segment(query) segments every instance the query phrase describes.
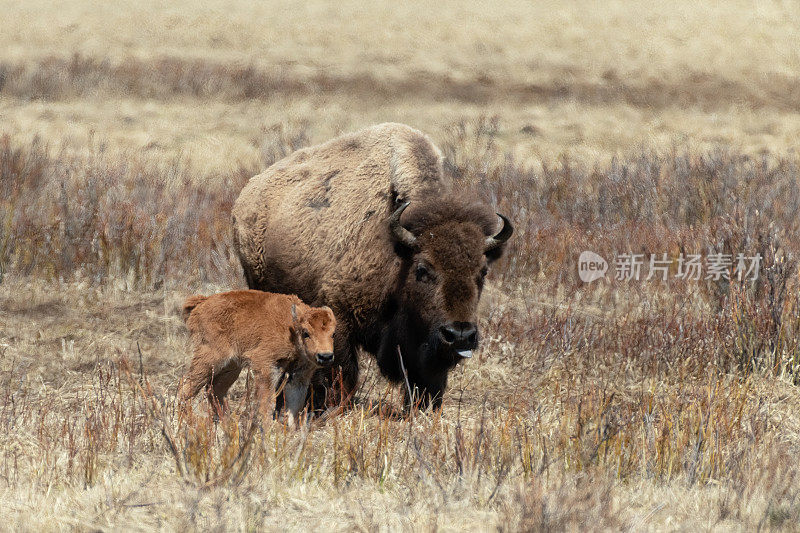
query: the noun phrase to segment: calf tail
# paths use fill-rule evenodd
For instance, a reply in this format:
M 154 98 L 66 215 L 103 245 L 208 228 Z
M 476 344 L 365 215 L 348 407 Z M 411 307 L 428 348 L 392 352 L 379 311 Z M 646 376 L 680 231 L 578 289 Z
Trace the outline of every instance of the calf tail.
M 208 298 L 208 297 L 201 295 L 195 295 L 187 298 L 183 304 L 181 312 L 182 320 L 187 321 L 191 314 L 194 309 Z

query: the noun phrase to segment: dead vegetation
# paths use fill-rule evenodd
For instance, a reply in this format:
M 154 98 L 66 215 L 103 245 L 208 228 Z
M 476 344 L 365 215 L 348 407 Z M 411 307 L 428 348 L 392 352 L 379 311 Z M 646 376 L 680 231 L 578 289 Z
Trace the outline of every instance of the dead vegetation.
M 800 278 L 800 181 L 798 177 L 798 5 L 784 2 L 748 3 L 536 3 L 512 0 L 487 11 L 479 1 L 427 5 L 353 2 L 263 3 L 229 0 L 186 6 L 146 0 L 131 5 L 34 1 L 2 5 L 12 22 L 0 34 L 0 500 L 6 529 L 358 530 L 755 530 L 800 528 Z M 417 412 L 405 419 L 394 416 L 403 392 L 387 386 L 368 359 L 355 409 L 294 432 L 275 420 L 253 425 L 249 380 L 241 378 L 231 393 L 232 415 L 216 424 L 202 401 L 182 419 L 176 410 L 175 391 L 190 354 L 178 307 L 187 295 L 242 287 L 241 271 L 231 252 L 229 210 L 246 179 L 298 148 L 387 119 L 409 123 L 429 133 L 445 153 L 448 174 L 474 187 L 513 219 L 516 230 L 506 256 L 491 273 L 481 309 L 482 350 L 454 374 L 442 413 Z M 665 254 L 674 262 L 682 253 L 762 254 L 759 280 L 578 281 L 577 258 L 586 249 L 612 260 L 615 253 Z
M 180 421 L 175 408 L 175 386 L 188 358 L 177 305 L 190 288 L 240 286 L 240 273 L 230 251 L 228 213 L 236 191 L 253 169 L 202 179 L 217 186 L 199 188 L 178 166 L 134 156 L 123 161 L 99 152 L 85 158 L 3 139 L 0 159 L 3 218 L 1 342 L 2 368 L 0 475 L 7 485 L 1 498 L 19 525 L 117 527 L 258 528 L 338 523 L 342 527 L 475 527 L 475 519 L 513 529 L 629 528 L 654 527 L 794 527 L 800 517 L 798 471 L 793 459 L 798 449 L 798 346 L 796 161 L 751 158 L 728 152 L 647 154 L 603 168 L 585 169 L 565 160 L 539 171 L 526 168 L 492 142 L 498 123 L 485 119 L 444 128 L 441 140 L 451 175 L 477 186 L 514 218 L 518 231 L 506 257 L 498 265 L 484 303 L 484 349 L 456 375 L 442 414 L 420 413 L 402 420 L 388 414 L 401 398 L 369 369 L 355 410 L 293 433 L 274 420 L 255 427 L 247 408 L 248 384 L 235 388 L 233 416 L 216 425 L 203 405 Z M 763 253 L 765 268 L 758 282 L 601 282 L 587 286 L 576 280 L 576 255 L 585 248 L 611 257 L 614 251 Z M 263 143 L 265 162 L 307 143 L 309 124 L 276 127 Z M 62 512 L 31 511 L 18 500 L 20 494 L 47 509 L 57 493 Z
M 629 157 L 645 146 L 666 152 L 674 146 L 706 152 L 721 144 L 748 155 L 767 153 L 782 156 L 795 150 L 800 128 L 797 58 L 799 8 L 794 3 L 777 1 L 698 4 L 684 0 L 669 5 L 613 0 L 600 7 L 588 1 L 542 4 L 513 0 L 489 10 L 476 1 L 424 5 L 413 2 L 401 8 L 385 0 L 372 2 L 369 10 L 352 0 L 331 4 L 313 0 L 302 9 L 284 0 L 265 3 L 213 0 L 200 5 L 165 4 L 148 0 L 125 6 L 89 4 L 83 0 L 67 0 L 55 10 L 45 0 L 0 3 L 0 7 L 16 22 L 0 35 L 0 113 L 4 132 L 26 144 L 37 133 L 48 145 L 80 151 L 99 143 L 111 151 L 144 152 L 163 161 L 183 158 L 200 174 L 229 173 L 240 163 L 252 168 L 258 159 L 258 140 L 264 128 L 297 120 L 313 122 L 313 143 L 389 119 L 435 133 L 445 124 L 489 114 L 501 116 L 503 126 L 497 141 L 522 162 L 537 164 L 566 155 L 590 168 L 622 153 Z
M 569 310 L 517 312 L 510 298 L 483 324 L 489 341 L 480 360 L 457 374 L 443 414 L 419 413 L 407 421 L 380 415 L 382 403 L 397 405 L 402 397 L 369 371 L 357 409 L 297 433 L 272 420 L 254 430 L 247 409 L 250 386 L 239 387 L 233 416 L 216 425 L 203 404 L 185 420 L 178 420 L 174 387 L 187 355 L 176 309 L 180 293 L 130 293 L 63 285 L 55 298 L 50 284 L 4 283 L 5 294 L 28 294 L 28 307 L 4 308 L 2 319 L 14 336 L 3 332 L 2 419 L 4 439 L 0 472 L 8 487 L 3 497 L 20 525 L 52 527 L 74 523 L 99 527 L 243 527 L 248 520 L 256 527 L 338 522 L 341 527 L 411 526 L 421 520 L 444 527 L 466 526 L 477 516 L 516 528 L 555 529 L 593 526 L 615 528 L 665 524 L 669 518 L 690 527 L 719 524 L 750 529 L 762 525 L 790 527 L 798 518 L 796 449 L 798 396 L 790 383 L 761 374 L 722 373 L 713 363 L 716 354 L 711 343 L 671 342 L 679 327 L 655 335 L 656 325 L 625 324 L 627 313 L 598 323 Z M 83 502 L 55 515 L 45 510 L 53 492 Z M 43 505 L 24 513 L 13 502 L 23 492 Z M 47 327 L 37 339 L 38 325 L 55 315 L 63 333 Z M 76 306 L 72 302 L 95 295 L 95 303 Z M 695 500 L 702 506 L 694 513 L 684 507 Z M 378 511 L 385 504 L 394 510 L 389 517 Z M 636 354 L 619 355 L 621 343 Z M 228 503 L 214 509 L 221 493 Z M 92 317 L 95 312 L 107 313 L 112 319 Z

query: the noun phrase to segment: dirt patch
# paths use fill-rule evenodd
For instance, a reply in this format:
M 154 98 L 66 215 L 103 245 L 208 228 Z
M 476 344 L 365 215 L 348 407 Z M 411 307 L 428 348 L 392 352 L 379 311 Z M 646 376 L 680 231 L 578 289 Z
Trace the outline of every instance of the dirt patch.
M 54 300 L 32 304 L 21 299 L 7 298 L 2 298 L 0 301 L 0 315 L 5 314 L 14 316 L 41 319 L 49 317 L 56 317 L 65 313 L 66 307 L 62 301 Z

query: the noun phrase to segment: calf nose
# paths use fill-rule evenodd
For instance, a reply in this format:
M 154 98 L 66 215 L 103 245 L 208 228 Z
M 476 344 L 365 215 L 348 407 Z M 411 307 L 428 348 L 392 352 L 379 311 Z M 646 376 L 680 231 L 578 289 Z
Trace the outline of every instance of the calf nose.
M 443 341 L 448 344 L 465 345 L 476 344 L 477 330 L 475 324 L 468 322 L 453 322 L 440 327 L 440 335 Z
M 317 361 L 322 364 L 327 364 L 333 361 L 334 355 L 332 352 L 322 352 L 317 354 Z

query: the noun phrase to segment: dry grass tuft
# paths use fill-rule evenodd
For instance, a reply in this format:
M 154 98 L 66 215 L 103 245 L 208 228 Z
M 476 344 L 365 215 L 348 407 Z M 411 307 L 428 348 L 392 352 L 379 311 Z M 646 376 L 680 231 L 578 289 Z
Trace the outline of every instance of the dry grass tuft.
M 4 213 L 0 254 L 0 273 L 12 267 L 16 272 L 53 279 L 86 279 L 98 284 L 112 279 L 124 281 L 130 288 L 159 286 L 168 278 L 190 277 L 201 280 L 216 279 L 236 270 L 230 250 L 230 224 L 227 216 L 238 191 L 252 173 L 244 169 L 234 175 L 211 177 L 201 187 L 177 160 L 163 165 L 135 155 L 125 159 L 106 157 L 100 150 L 85 158 L 61 154 L 51 158 L 46 147 L 36 140 L 25 148 L 14 147 L 7 136 L 0 139 L 0 190 L 3 194 L 0 204 Z
M 62 517 L 42 511 L 15 516 L 27 524 L 70 524 L 70 516 L 82 524 L 152 527 L 240 527 L 239 510 L 261 527 L 339 519 L 342 526 L 393 523 L 408 526 L 420 518 L 455 527 L 479 516 L 514 528 L 572 528 L 591 523 L 613 528 L 659 523 L 673 516 L 685 525 L 720 522 L 748 528 L 765 523 L 785 526 L 798 518 L 796 440 L 800 426 L 794 414 L 800 398 L 787 383 L 759 373 L 748 378 L 724 372 L 710 363 L 718 353 L 713 343 L 674 345 L 671 330 L 656 338 L 652 332 L 636 337 L 624 314 L 600 322 L 572 311 L 520 310 L 507 301 L 505 314 L 493 316 L 484 326 L 490 340 L 480 362 L 457 372 L 443 413 L 419 413 L 403 420 L 387 414 L 382 405 L 399 405 L 401 394 L 377 380 L 370 365 L 358 407 L 295 433 L 276 420 L 252 426 L 250 388 L 245 382 L 232 396 L 233 415 L 217 424 L 203 402 L 182 419 L 177 416 L 174 391 L 186 355 L 178 317 L 169 304 L 181 293 L 110 293 L 66 284 L 47 308 L 48 286 L 12 283 L 4 285 L 6 294 L 28 291 L 30 303 L 4 306 L 3 318 L 16 336 L 0 338 L 4 346 L 0 420 L 6 436 L 0 452 L 0 475 L 16 492 L 27 491 L 42 504 L 59 494 L 79 496 L 98 508 L 92 516 L 75 507 Z M 44 323 L 61 307 L 60 322 L 70 338 L 57 343 L 63 363 L 44 359 L 57 330 L 38 341 L 36 323 Z M 700 516 L 681 510 L 689 498 L 701 497 L 707 505 Z M 393 502 L 390 516 L 367 511 L 383 501 Z M 225 510 L 212 511 L 219 490 L 227 494 Z M 72 306 L 78 295 L 95 294 L 96 302 Z M 619 355 L 620 339 L 639 356 Z M 344 509 L 344 514 L 318 505 L 320 498 Z M 314 507 L 291 503 L 315 497 Z M 659 495 L 662 487 L 671 487 L 672 496 Z M 99 309 L 111 316 L 91 319 Z M 128 326 L 117 330 L 116 320 Z

